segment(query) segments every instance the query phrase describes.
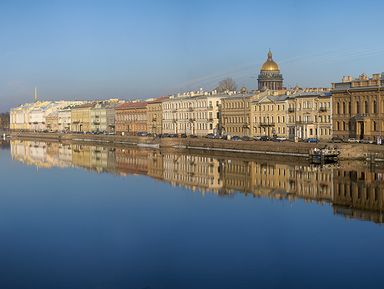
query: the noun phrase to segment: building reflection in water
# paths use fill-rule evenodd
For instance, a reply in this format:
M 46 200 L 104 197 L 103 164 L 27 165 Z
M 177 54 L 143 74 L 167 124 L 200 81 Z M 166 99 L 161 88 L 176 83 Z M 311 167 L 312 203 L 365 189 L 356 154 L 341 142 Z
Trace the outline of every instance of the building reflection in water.
M 210 192 L 223 196 L 229 196 L 239 192 L 250 196 L 286 200 L 302 199 L 306 201 L 332 205 L 335 214 L 342 215 L 346 217 L 383 223 L 384 193 L 384 168 L 376 167 L 369 167 L 362 164 L 350 163 L 343 163 L 341 167 L 332 167 L 326 168 L 299 163 L 282 161 L 278 162 L 221 156 L 217 157 L 211 157 L 204 154 L 189 154 L 171 150 L 151 150 L 135 148 L 108 147 L 76 144 L 47 143 L 42 142 L 11 140 L 11 152 L 12 158 L 28 165 L 32 165 L 44 168 L 59 167 L 79 167 L 99 173 L 106 172 L 124 176 L 129 175 L 145 175 L 169 183 L 173 186 L 181 186 L 193 191 L 199 191 L 204 194 Z

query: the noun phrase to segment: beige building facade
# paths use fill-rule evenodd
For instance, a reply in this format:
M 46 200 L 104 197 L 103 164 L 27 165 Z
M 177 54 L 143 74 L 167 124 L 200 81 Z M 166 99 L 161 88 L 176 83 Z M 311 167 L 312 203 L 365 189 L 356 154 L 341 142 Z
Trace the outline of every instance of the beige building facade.
M 201 136 L 205 136 L 208 134 L 218 134 L 221 128 L 221 118 L 220 116 L 221 100 L 228 95 L 210 94 L 208 95 L 172 97 L 162 103 L 163 117 L 163 133 L 174 134 L 181 134 Z
M 148 117 L 147 112 L 147 102 L 143 101 L 139 101 L 137 102 L 129 102 L 119 105 L 115 108 L 116 112 L 115 121 L 116 129 L 116 133 L 124 135 L 134 135 L 140 132 L 147 132 L 147 122 L 148 124 L 147 117 Z
M 310 138 L 315 138 L 326 141 L 332 139 L 332 105 L 331 94 L 328 92 L 300 92 L 289 96 L 288 98 L 287 113 L 288 111 L 287 117 L 288 137 L 292 140 L 304 140 Z
M 95 103 L 88 103 L 73 107 L 72 106 L 71 113 L 71 132 L 80 133 L 90 132 L 91 130 L 91 109 L 94 107 Z
M 332 84 L 332 98 L 333 112 L 332 116 L 333 122 L 333 132 L 334 136 L 340 137 L 345 139 L 350 138 L 376 140 L 383 137 L 384 133 L 384 73 L 380 74 L 375 74 L 370 78 L 364 74 L 355 79 L 349 76 L 343 78 L 342 82 Z
M 251 102 L 251 118 L 252 136 L 282 137 L 286 138 L 288 137 L 287 124 L 287 95 L 269 95 L 269 93 L 259 94 L 259 97 Z
M 157 135 L 162 134 L 163 128 L 163 116 L 162 103 L 168 99 L 168 97 L 161 97 L 150 101 L 148 101 L 147 108 L 147 125 L 148 133 L 155 135 Z
M 250 117 L 250 105 L 253 95 L 245 94 L 239 94 L 231 96 L 222 99 L 221 111 L 222 125 L 222 134 L 234 136 L 250 136 L 252 132 L 251 128 Z

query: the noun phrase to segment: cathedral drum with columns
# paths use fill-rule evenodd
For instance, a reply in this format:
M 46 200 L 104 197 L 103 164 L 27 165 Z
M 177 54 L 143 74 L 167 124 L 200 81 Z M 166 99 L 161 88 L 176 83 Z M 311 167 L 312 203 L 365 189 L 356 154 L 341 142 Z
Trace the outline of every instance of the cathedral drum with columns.
M 260 73 L 258 77 L 258 90 L 262 91 L 263 90 L 279 90 L 283 89 L 283 78 L 278 65 L 272 58 L 272 53 L 270 50 L 268 53 L 268 58 L 266 62 L 262 65 Z

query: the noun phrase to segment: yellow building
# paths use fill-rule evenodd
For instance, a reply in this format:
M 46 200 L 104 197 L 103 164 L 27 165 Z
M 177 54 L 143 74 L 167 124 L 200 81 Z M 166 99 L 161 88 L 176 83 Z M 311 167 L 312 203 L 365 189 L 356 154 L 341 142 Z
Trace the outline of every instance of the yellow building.
M 289 138 L 293 140 L 298 139 L 298 140 L 302 139 L 315 138 L 327 141 L 332 137 L 332 106 L 331 93 L 322 91 L 316 92 L 308 92 L 302 91 L 297 93 L 293 94 L 288 97 L 288 113 L 287 122 Z
M 334 175 L 333 184 L 335 194 L 334 199 L 334 209 L 336 213 L 345 215 L 350 218 L 355 218 L 380 223 L 384 223 L 384 188 L 383 184 L 384 178 L 384 172 L 383 168 L 376 168 L 372 170 L 367 170 L 367 168 L 356 166 L 356 162 L 348 164 L 344 164 L 344 167 L 337 170 Z
M 351 138 L 375 140 L 384 136 L 384 99 L 383 95 L 384 87 L 384 73 L 382 74 L 375 74 L 370 78 L 364 74 L 360 75 L 356 80 L 349 76 L 343 78 L 342 82 L 332 84 L 333 128 L 333 135 L 339 137 L 346 139 Z
M 46 117 L 46 124 L 47 130 L 53 132 L 57 132 L 59 128 L 58 116 L 58 112 L 57 111 L 50 114 Z
M 258 136 L 281 137 L 286 138 L 288 137 L 287 122 L 287 106 L 288 95 L 271 95 L 267 92 L 259 95 L 259 97 L 251 102 L 251 118 L 252 136 Z
M 168 97 L 162 97 L 151 101 L 148 101 L 147 106 L 147 127 L 148 133 L 153 134 L 162 134 L 162 126 L 163 124 L 162 119 L 163 115 L 162 107 L 162 103 L 168 99 Z
M 91 130 L 91 110 L 94 106 L 96 104 L 92 103 L 87 103 L 78 106 L 72 107 L 71 112 L 71 132 L 78 132 L 76 133 L 85 132 L 90 132 Z
M 238 94 L 236 95 L 230 96 L 222 99 L 221 111 L 222 125 L 222 134 L 225 134 L 233 136 L 251 136 L 250 111 L 250 102 L 252 98 L 253 94 Z

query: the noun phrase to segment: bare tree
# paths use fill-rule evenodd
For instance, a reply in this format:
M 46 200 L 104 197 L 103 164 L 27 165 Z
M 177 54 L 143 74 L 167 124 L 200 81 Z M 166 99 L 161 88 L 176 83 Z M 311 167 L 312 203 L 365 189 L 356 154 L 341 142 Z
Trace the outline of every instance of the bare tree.
M 227 78 L 225 79 L 220 81 L 217 88 L 218 92 L 232 91 L 236 91 L 237 87 L 237 85 L 235 81 L 231 78 Z
M 10 117 L 9 113 L 1 113 L 0 116 L 0 130 L 8 130 L 9 128 Z

